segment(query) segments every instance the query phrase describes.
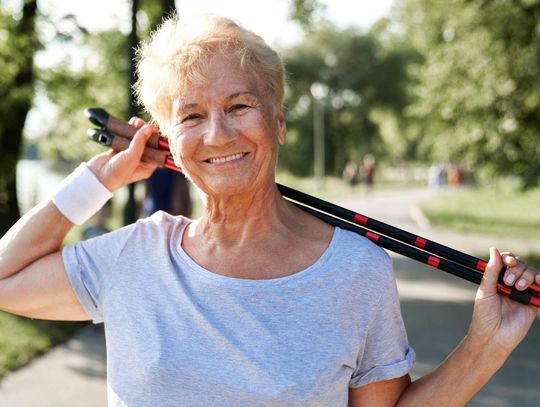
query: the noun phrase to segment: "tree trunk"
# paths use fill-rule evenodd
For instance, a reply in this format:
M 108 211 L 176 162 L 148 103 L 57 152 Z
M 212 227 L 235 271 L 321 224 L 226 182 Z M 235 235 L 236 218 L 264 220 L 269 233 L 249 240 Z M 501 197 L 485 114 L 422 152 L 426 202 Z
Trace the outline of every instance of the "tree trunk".
M 129 89 L 132 89 L 136 80 L 135 51 L 138 43 L 136 17 L 139 7 L 139 0 L 132 0 L 131 15 L 131 19 L 132 25 L 129 37 L 129 59 L 130 63 L 129 74 Z M 128 198 L 123 213 L 124 226 L 130 224 L 136 221 L 138 212 L 135 196 L 135 183 L 128 185 Z M 163 17 L 167 16 L 175 10 L 175 0 L 159 0 Z M 132 91 L 129 91 L 129 105 L 128 118 L 139 114 L 139 107 Z M 153 31 L 159 24 L 162 20 L 151 21 L 151 30 Z
M 138 116 L 138 108 L 136 100 L 132 91 L 134 84 L 136 80 L 135 51 L 138 44 L 137 27 L 137 21 L 136 16 L 139 9 L 139 0 L 132 0 L 131 13 L 131 30 L 129 36 L 129 46 L 128 50 L 129 60 L 129 66 L 128 85 L 130 90 L 128 94 L 128 117 Z M 135 197 L 135 183 L 133 183 L 128 185 L 128 198 L 123 211 L 123 220 L 125 226 L 133 223 L 137 220 L 137 205 Z
M 13 27 L 9 34 L 8 44 L 14 44 L 17 48 L 12 51 L 18 53 L 18 71 L 8 89 L 9 93 L 6 95 L 9 103 L 4 103 L 0 113 L 0 119 L 2 123 L 0 127 L 0 155 L 2 159 L 0 165 L 0 236 L 4 234 L 20 217 L 18 205 L 16 186 L 16 167 L 21 151 L 24 124 L 28 113 L 31 107 L 34 93 L 34 72 L 33 65 L 34 53 L 37 47 L 37 43 L 35 31 L 35 18 L 37 11 L 37 0 L 29 1 L 24 2 L 22 17 Z

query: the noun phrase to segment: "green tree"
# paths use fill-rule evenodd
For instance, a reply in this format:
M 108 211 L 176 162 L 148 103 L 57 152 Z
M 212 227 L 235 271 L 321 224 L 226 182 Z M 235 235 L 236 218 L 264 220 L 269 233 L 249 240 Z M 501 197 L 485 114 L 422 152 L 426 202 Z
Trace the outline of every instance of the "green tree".
M 70 33 L 59 33 L 63 41 L 78 48 L 81 54 L 77 63 L 73 64 L 72 57 L 67 53 L 56 66 L 45 69 L 40 72 L 40 82 L 44 88 L 49 99 L 54 102 L 56 117 L 39 140 L 40 150 L 44 158 L 56 167 L 71 168 L 75 163 L 83 161 L 104 149 L 98 145 L 85 140 L 86 129 L 91 125 L 83 115 L 84 108 L 96 106 L 105 107 L 110 113 L 120 117 L 126 117 L 128 109 L 128 93 L 129 89 L 127 77 L 128 59 L 126 37 L 115 29 L 94 34 L 76 30 Z
M 423 61 L 410 69 L 415 81 L 411 89 L 414 101 L 405 111 L 414 124 L 409 129 L 418 143 L 421 157 L 434 160 L 455 160 L 474 170 L 482 170 L 491 175 L 511 175 L 519 178 L 525 188 L 538 185 L 540 178 L 540 28 L 540 1 L 534 0 L 402 0 L 398 5 L 396 14 L 405 36 L 422 57 Z
M 325 165 L 327 174 L 339 175 L 349 158 L 359 162 L 364 154 L 369 152 L 380 158 L 389 155 L 389 149 L 381 135 L 380 116 L 391 117 L 398 120 L 407 101 L 406 90 L 407 77 L 406 68 L 411 53 L 407 50 L 384 45 L 376 35 L 382 35 L 381 31 L 373 33 L 361 33 L 354 29 L 338 29 L 328 23 L 316 29 L 314 27 L 301 43 L 283 52 L 286 67 L 290 78 L 286 95 L 287 117 L 289 129 L 288 141 L 280 154 L 280 165 L 300 175 L 307 175 L 311 173 L 313 153 L 313 103 L 310 91 L 311 85 L 316 82 L 325 84 L 330 89 L 325 100 Z
M 174 0 L 146 1 L 133 0 L 126 4 L 131 14 L 132 26 L 137 28 L 126 35 L 115 29 L 94 33 L 90 33 L 78 24 L 74 16 L 63 17 L 73 22 L 70 30 L 57 33 L 56 41 L 61 41 L 68 45 L 78 47 L 80 59 L 77 64 L 71 63 L 71 56 L 66 53 L 63 61 L 56 66 L 43 71 L 41 77 L 49 99 L 54 101 L 57 112 L 57 120 L 40 140 L 41 151 L 47 160 L 57 166 L 72 167 L 75 163 L 86 160 L 104 149 L 96 144 L 82 141 L 89 124 L 82 113 L 85 108 L 95 106 L 104 107 L 114 116 L 126 118 L 135 115 L 141 115 L 141 110 L 137 105 L 131 89 L 135 80 L 134 51 L 138 44 L 138 38 L 143 38 L 161 22 L 162 18 L 175 10 Z M 136 218 L 134 187 L 130 185 L 128 201 L 124 211 L 124 223 L 132 223 Z
M 323 20 L 324 12 L 326 8 L 322 2 L 318 0 L 291 0 L 289 7 L 289 18 L 294 21 L 300 24 L 305 30 L 309 30 L 315 26 L 315 25 Z
M 53 101 L 57 112 L 57 118 L 40 140 L 40 147 L 45 159 L 57 166 L 71 166 L 75 163 L 86 159 L 104 149 L 95 143 L 83 142 L 85 133 L 90 124 L 82 113 L 85 108 L 95 106 L 104 107 L 113 115 L 124 118 L 129 117 L 129 72 L 130 62 L 128 36 L 115 29 L 94 33 L 90 33 L 78 24 L 72 15 L 66 17 L 74 22 L 70 30 L 58 32 L 55 41 L 60 41 L 79 50 L 77 63 L 73 64 L 72 57 L 67 53 L 58 64 L 41 71 L 40 76 L 48 98 Z M 138 38 L 143 38 L 160 23 L 163 15 L 170 12 L 175 3 L 170 0 L 155 1 L 140 1 L 139 7 L 143 16 L 138 19 L 144 23 L 138 25 Z M 136 109 L 133 113 L 138 114 L 140 110 Z
M 37 12 L 37 4 L 35 0 L 25 0 L 22 4 L 22 9 L 11 14 L 5 7 L 0 7 L 0 72 L 0 95 L 0 152 L 0 235 L 4 234 L 19 218 L 19 213 L 16 189 L 16 165 L 20 155 L 23 136 L 23 129 L 27 114 L 31 107 L 34 93 L 34 54 L 39 45 L 35 30 L 35 23 Z

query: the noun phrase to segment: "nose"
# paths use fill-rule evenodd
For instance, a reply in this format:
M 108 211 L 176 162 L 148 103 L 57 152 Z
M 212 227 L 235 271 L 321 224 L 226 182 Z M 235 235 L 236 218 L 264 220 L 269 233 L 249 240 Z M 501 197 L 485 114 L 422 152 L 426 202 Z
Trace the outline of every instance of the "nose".
M 217 113 L 211 114 L 205 134 L 205 144 L 209 146 L 220 147 L 225 146 L 233 141 L 235 137 L 235 132 L 227 122 L 225 115 L 221 112 L 215 112 Z

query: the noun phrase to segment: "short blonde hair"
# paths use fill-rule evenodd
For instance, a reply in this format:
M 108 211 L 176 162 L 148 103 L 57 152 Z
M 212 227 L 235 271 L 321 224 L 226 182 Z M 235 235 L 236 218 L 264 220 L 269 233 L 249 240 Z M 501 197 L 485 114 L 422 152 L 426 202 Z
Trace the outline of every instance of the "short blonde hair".
M 180 89 L 188 83 L 197 84 L 204 82 L 203 72 L 210 56 L 220 53 L 237 57 L 242 69 L 253 72 L 261 82 L 271 97 L 274 113 L 282 111 L 285 75 L 283 65 L 279 56 L 262 38 L 227 18 L 206 14 L 185 21 L 175 15 L 168 19 L 154 32 L 149 41 L 143 44 L 138 51 L 138 79 L 134 89 L 140 101 L 162 129 L 166 131 L 172 116 L 172 105 L 175 98 L 179 96 Z

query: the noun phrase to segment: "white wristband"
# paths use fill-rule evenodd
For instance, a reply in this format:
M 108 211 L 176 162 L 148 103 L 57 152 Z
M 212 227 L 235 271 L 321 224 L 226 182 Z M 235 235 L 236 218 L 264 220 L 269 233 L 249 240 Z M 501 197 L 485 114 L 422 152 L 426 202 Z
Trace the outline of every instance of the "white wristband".
M 86 163 L 82 163 L 76 170 L 63 180 L 53 197 L 52 201 L 63 215 L 74 224 L 81 225 L 101 209 L 104 205 L 113 195 L 97 178 L 94 174 L 88 167 Z

